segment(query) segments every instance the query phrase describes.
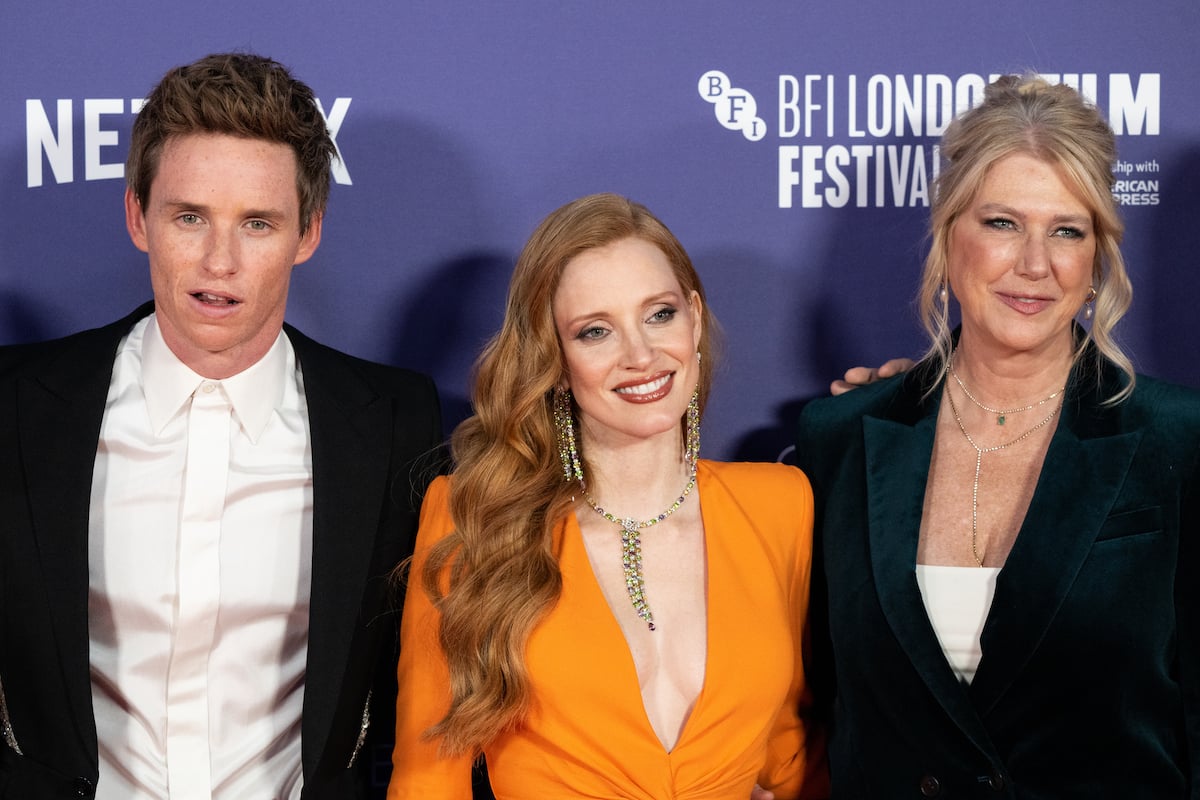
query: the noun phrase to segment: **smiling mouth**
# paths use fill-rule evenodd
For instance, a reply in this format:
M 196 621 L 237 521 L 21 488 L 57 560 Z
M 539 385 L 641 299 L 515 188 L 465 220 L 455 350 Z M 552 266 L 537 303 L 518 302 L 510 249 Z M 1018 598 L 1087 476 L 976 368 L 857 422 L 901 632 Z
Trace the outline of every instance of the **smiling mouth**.
M 202 303 L 209 305 L 213 305 L 230 306 L 239 304 L 241 302 L 232 298 L 215 295 L 203 292 L 195 292 L 190 295 Z
M 633 386 L 620 387 L 614 390 L 619 394 L 640 397 L 652 395 L 662 389 L 672 379 L 672 374 L 669 373 L 654 380 Z
M 1028 315 L 1036 314 L 1049 307 L 1053 301 L 1047 298 L 1007 294 L 1001 294 L 1000 297 L 1004 303 L 1017 312 Z

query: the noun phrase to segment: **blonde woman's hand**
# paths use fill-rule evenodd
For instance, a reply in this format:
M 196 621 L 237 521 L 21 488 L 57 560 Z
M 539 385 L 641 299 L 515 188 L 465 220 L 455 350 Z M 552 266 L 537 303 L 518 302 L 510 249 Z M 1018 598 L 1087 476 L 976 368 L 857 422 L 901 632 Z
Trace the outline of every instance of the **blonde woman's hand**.
M 836 396 L 860 387 L 868 385 L 878 380 L 888 378 L 907 371 L 913 367 L 916 362 L 907 358 L 892 358 L 876 368 L 871 368 L 859 366 L 848 369 L 842 379 L 833 381 L 830 386 L 830 393 Z

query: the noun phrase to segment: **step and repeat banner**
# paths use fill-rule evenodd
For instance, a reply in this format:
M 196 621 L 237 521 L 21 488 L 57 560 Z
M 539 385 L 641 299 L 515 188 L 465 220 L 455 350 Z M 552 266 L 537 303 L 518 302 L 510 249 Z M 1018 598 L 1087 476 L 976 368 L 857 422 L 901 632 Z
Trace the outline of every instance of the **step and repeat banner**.
M 1113 0 L 1053 0 L 997 6 L 947 1 L 803 3 L 792 1 L 418 2 L 366 0 L 351 3 L 218 0 L 198 5 L 43 1 L 6 7 L 0 45 L 0 344 L 49 338 L 114 320 L 150 297 L 145 257 L 129 241 L 123 223 L 123 166 L 131 123 L 145 94 L 168 68 L 216 51 L 254 51 L 286 63 L 316 91 L 341 155 L 319 252 L 295 272 L 288 319 L 309 335 L 353 354 L 428 371 L 442 388 L 449 426 L 466 414 L 470 364 L 499 322 L 509 273 L 524 240 L 545 213 L 580 194 L 613 190 L 647 204 L 677 233 L 697 264 L 725 333 L 723 365 L 704 429 L 704 452 L 716 458 L 773 459 L 788 444 L 797 409 L 849 366 L 923 352 L 913 304 L 941 133 L 956 110 L 973 104 L 993 75 L 1033 70 L 1082 89 L 1106 114 L 1119 139 L 1117 192 L 1127 225 L 1125 251 L 1136 299 L 1120 335 L 1141 371 L 1200 387 L 1200 67 L 1200 6 L 1193 0 L 1134 5 Z

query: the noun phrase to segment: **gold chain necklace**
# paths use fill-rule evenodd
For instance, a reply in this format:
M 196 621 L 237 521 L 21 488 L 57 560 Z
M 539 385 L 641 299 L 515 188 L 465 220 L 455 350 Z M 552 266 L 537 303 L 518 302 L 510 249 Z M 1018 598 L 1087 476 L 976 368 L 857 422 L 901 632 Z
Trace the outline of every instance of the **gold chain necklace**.
M 953 364 L 953 359 L 950 361 L 950 373 L 966 397 L 978 407 L 987 412 L 997 415 L 996 424 L 1003 426 L 1006 422 L 1007 416 L 1014 413 L 1019 413 L 1036 408 L 1058 397 L 1066 387 L 1064 387 L 1039 401 L 1021 408 L 1005 410 L 992 408 L 982 403 L 970 392 L 954 369 Z
M 978 492 L 983 454 L 1002 450 L 1020 442 L 1049 423 L 1061 408 L 1061 402 L 1052 409 L 1049 415 L 1019 436 L 1005 443 L 984 448 L 980 447 L 966 430 L 952 396 L 952 392 L 946 387 L 946 396 L 958 428 L 977 454 L 972 495 L 972 514 L 971 547 L 973 556 L 978 566 L 983 568 L 983 560 L 979 555 L 977 543 L 978 521 Z M 1051 397 L 1061 394 L 1062 388 Z
M 688 482 L 675 502 L 659 515 L 640 521 L 629 517 L 621 518 L 601 508 L 588 492 L 584 489 L 584 499 L 595 512 L 608 521 L 621 526 L 622 557 L 623 570 L 627 592 L 638 616 L 647 623 L 649 630 L 654 631 L 656 627 L 646 596 L 642 562 L 639 530 L 661 523 L 680 507 L 694 488 L 696 483 L 696 462 L 692 460 Z

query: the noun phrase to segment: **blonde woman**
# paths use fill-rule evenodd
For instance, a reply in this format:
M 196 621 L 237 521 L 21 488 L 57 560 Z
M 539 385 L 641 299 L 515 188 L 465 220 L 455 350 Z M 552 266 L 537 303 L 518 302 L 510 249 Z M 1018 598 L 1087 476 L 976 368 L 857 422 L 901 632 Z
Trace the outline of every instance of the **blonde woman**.
M 1113 327 L 1130 305 L 1131 289 L 1119 249 L 1122 227 L 1111 193 L 1115 138 L 1100 114 L 1074 90 L 1032 78 L 1005 77 L 988 87 L 984 101 L 946 132 L 920 300 L 932 343 L 929 355 L 908 374 L 807 406 L 802 416 L 798 459 L 815 486 L 824 589 L 814 593 L 814 624 L 828 628 L 815 652 L 829 663 L 813 681 L 833 712 L 830 746 L 833 797 L 854 800 L 903 797 L 1188 798 L 1200 789 L 1200 394 L 1136 375 L 1113 338 Z M 950 301 L 956 300 L 962 327 L 950 331 Z

